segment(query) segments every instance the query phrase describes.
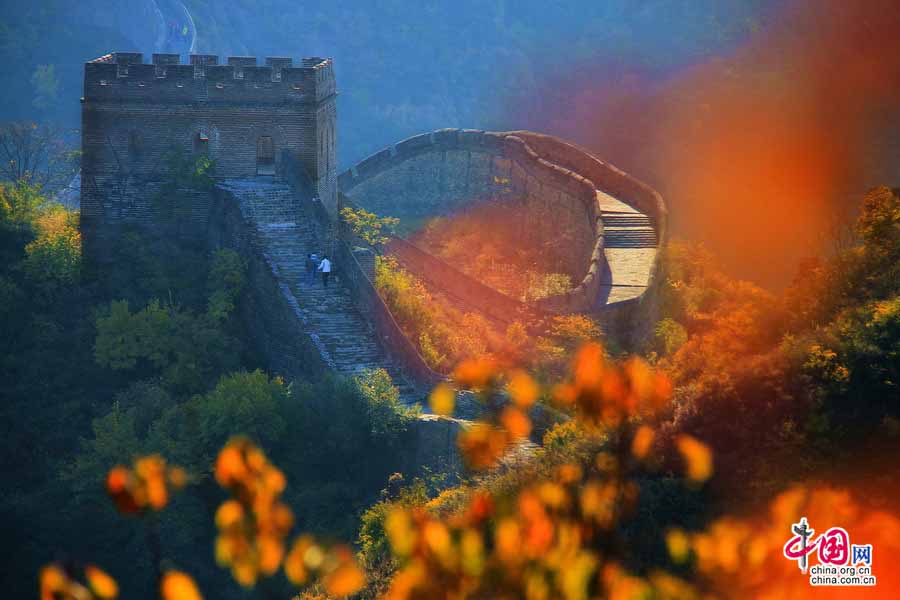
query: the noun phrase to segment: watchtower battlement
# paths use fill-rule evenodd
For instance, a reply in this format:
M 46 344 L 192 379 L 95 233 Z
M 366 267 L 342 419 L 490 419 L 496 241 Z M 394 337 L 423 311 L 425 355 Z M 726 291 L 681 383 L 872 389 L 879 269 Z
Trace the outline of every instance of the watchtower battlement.
M 153 54 L 151 63 L 145 63 L 143 53 L 116 52 L 105 55 L 85 64 L 84 102 L 109 101 L 162 103 L 209 102 L 228 102 L 273 104 L 322 102 L 336 94 L 336 88 L 331 59 L 318 57 L 302 58 L 296 67 L 291 57 L 266 57 L 263 65 L 258 65 L 255 57 L 230 56 L 226 58 L 226 64 L 220 64 L 217 55 L 191 54 L 187 64 L 181 63 L 181 56 L 176 54 Z

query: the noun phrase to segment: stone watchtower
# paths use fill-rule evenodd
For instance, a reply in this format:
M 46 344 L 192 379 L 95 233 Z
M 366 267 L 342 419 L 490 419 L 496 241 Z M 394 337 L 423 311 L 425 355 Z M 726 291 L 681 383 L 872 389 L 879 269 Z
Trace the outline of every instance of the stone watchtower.
M 88 247 L 111 236 L 119 225 L 153 225 L 156 218 L 152 198 L 166 176 L 164 157 L 175 149 L 188 156 L 206 155 L 216 163 L 216 179 L 281 178 L 297 167 L 332 216 L 337 204 L 335 147 L 336 139 L 335 82 L 331 59 L 304 57 L 296 67 L 291 58 L 268 57 L 260 67 L 255 57 L 230 57 L 220 66 L 217 55 L 190 55 L 190 64 L 180 64 L 178 54 L 152 54 L 152 64 L 145 64 L 141 53 L 113 53 L 86 63 L 82 104 L 82 166 L 81 217 L 83 236 Z M 206 217 L 203 197 L 197 197 L 190 208 L 190 220 L 201 227 Z

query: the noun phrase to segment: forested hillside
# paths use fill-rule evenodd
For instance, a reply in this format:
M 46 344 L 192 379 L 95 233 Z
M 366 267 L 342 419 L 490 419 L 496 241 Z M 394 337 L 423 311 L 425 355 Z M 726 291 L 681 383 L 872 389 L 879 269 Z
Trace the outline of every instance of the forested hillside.
M 149 597 L 154 582 L 148 536 L 162 536 L 164 552 L 219 590 L 214 597 L 240 597 L 239 587 L 224 580 L 199 547 L 211 548 L 217 487 L 209 478 L 209 462 L 234 433 L 243 432 L 261 444 L 292 478 L 288 502 L 305 508 L 298 524 L 337 539 L 352 540 L 356 533 L 358 512 L 375 500 L 400 458 L 411 413 L 399 407 L 396 390 L 376 372 L 356 383 L 324 376 L 316 381 L 286 382 L 262 370 L 250 338 L 236 314 L 246 282 L 244 260 L 232 251 L 209 252 L 204 246 L 184 240 L 152 238 L 137 231 L 126 232 L 114 250 L 115 262 L 82 261 L 78 216 L 47 200 L 35 185 L 0 183 L 0 432 L 0 470 L 7 482 L 0 494 L 0 527 L 4 532 L 2 584 L 9 598 L 35 595 L 35 575 L 48 559 L 67 561 L 90 555 L 92 560 L 115 566 L 125 597 Z M 189 470 L 199 495 L 171 507 L 177 517 L 146 528 L 142 522 L 120 521 L 101 484 L 110 467 L 135 455 L 159 452 Z

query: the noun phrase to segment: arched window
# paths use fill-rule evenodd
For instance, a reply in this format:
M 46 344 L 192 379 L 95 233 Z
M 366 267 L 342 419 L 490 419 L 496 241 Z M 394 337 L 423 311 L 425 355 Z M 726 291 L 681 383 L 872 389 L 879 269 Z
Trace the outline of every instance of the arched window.
M 273 141 L 271 136 L 259 136 L 257 144 L 257 174 L 262 175 L 274 175 L 275 171 L 275 153 Z

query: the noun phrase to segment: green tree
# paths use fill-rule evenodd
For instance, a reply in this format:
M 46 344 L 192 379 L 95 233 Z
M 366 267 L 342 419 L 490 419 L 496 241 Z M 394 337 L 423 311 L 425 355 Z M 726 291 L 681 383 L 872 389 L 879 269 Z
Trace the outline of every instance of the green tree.
M 24 180 L 18 180 L 14 182 L 0 182 L 0 222 L 14 226 L 31 226 L 36 220 L 42 209 L 47 203 L 46 197 L 42 194 L 40 185 L 29 183 Z
M 387 371 L 383 368 L 366 370 L 354 379 L 359 389 L 365 402 L 371 426 L 371 432 L 377 436 L 392 435 L 405 431 L 418 414 L 418 410 L 405 407 L 400 403 L 399 392 Z
M 659 351 L 663 356 L 672 354 L 687 341 L 687 331 L 682 325 L 672 318 L 665 318 L 657 322 L 654 332 L 655 337 Z
M 193 397 L 189 401 L 167 408 L 149 429 L 147 446 L 194 470 L 204 469 L 214 461 L 217 452 L 235 432 L 240 432 L 264 447 L 271 449 L 277 445 L 286 431 L 285 406 L 290 397 L 290 388 L 279 378 L 270 376 L 258 370 L 251 372 L 238 372 L 223 376 L 211 392 Z
M 113 301 L 96 319 L 97 336 L 95 344 L 95 358 L 100 365 L 117 370 L 137 370 L 145 375 L 159 374 L 168 387 L 176 391 L 189 392 L 203 390 L 210 379 L 237 366 L 240 347 L 238 342 L 223 332 L 217 321 L 206 315 L 197 315 L 174 306 L 164 306 L 155 300 L 143 309 L 132 313 L 127 301 Z
M 209 271 L 208 284 L 209 292 L 208 313 L 212 318 L 220 321 L 226 319 L 234 310 L 237 299 L 245 284 L 247 264 L 246 260 L 233 250 L 227 249 L 219 249 L 214 253 Z

